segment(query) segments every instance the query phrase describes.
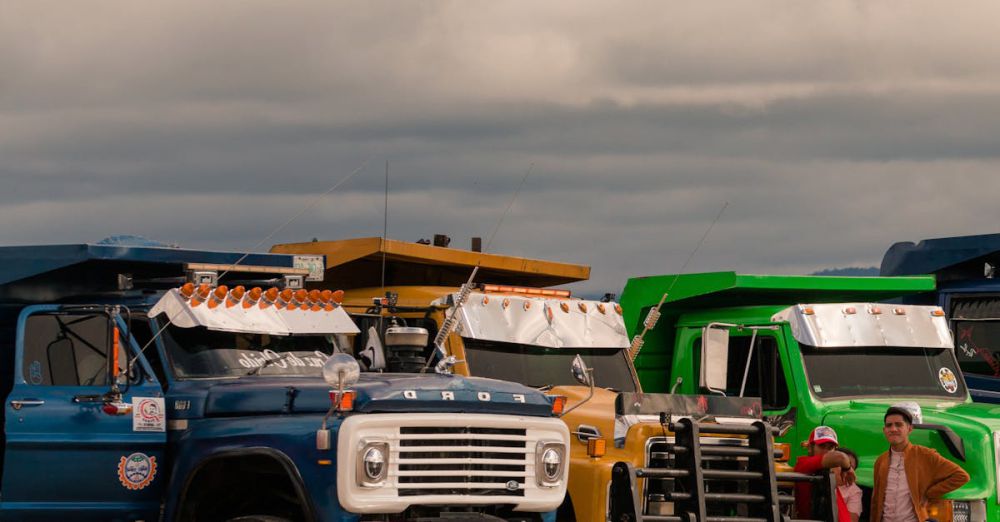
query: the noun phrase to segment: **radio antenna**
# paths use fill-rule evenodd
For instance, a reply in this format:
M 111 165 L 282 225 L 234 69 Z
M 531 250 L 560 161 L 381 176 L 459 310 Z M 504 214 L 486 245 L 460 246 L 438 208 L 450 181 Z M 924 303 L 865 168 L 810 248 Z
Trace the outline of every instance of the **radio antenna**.
M 657 305 L 651 309 L 643 323 L 644 328 L 641 333 L 636 335 L 632 341 L 629 350 L 629 354 L 630 360 L 634 362 L 640 351 L 644 343 L 644 336 L 654 327 L 660 316 L 660 309 L 680 276 L 686 271 L 688 265 L 704 243 L 713 228 L 722 216 L 729 204 L 726 200 L 708 227 L 695 247 L 690 253 L 679 271 L 674 277 Z
M 233 263 L 229 265 L 230 268 L 219 274 L 218 279 L 222 277 L 246 259 L 264 243 L 303 215 L 309 210 L 320 202 L 323 198 L 331 193 L 352 178 L 366 167 L 370 160 L 366 160 L 344 177 L 338 181 L 325 191 L 314 198 L 296 214 L 273 230 L 262 239 Z M 172 323 L 173 317 L 167 317 L 164 325 L 157 330 L 139 351 L 139 355 L 142 355 L 146 350 Z M 134 357 L 130 363 L 127 371 L 131 374 L 138 357 Z
M 473 283 L 481 264 L 481 257 L 470 274 L 466 283 L 461 286 L 458 294 L 455 299 L 450 313 L 437 333 L 434 340 L 435 351 L 441 359 L 434 369 L 439 373 L 448 373 L 451 366 L 458 362 L 454 356 L 448 354 L 444 346 L 444 342 L 456 325 L 458 309 L 464 304 L 473 288 Z M 497 233 L 504 219 L 511 209 L 527 179 L 535 167 L 533 161 L 526 170 L 505 209 L 493 229 L 482 253 L 488 252 Z M 426 372 L 433 357 L 429 357 L 421 373 Z
M 386 159 L 385 166 L 384 197 L 384 215 L 383 228 L 381 242 L 381 291 L 385 296 L 386 278 L 387 239 L 388 221 L 389 178 L 389 161 Z M 379 313 L 379 329 L 380 335 L 383 330 L 383 315 Z

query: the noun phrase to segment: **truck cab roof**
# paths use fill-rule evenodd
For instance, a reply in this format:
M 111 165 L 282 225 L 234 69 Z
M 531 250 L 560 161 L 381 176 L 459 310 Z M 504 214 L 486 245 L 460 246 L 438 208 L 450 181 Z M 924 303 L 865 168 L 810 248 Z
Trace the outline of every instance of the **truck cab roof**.
M 491 283 L 546 287 L 587 280 L 590 274 L 590 266 L 478 252 L 453 248 L 434 246 L 376 237 L 343 240 L 280 244 L 272 246 L 271 252 L 286 254 L 321 254 L 326 256 L 326 279 L 340 281 L 343 289 L 380 286 L 382 282 L 382 264 L 385 260 L 385 286 L 417 285 L 424 286 L 459 286 L 465 283 L 474 267 L 479 266 L 477 280 Z
M 295 267 L 295 256 L 272 254 L 247 254 L 236 252 L 185 249 L 162 246 L 116 244 L 84 243 L 76 244 L 15 246 L 0 247 L 0 300 L 11 302 L 54 302 L 80 297 L 119 292 L 124 289 L 120 276 L 128 278 L 135 288 L 146 287 L 166 288 L 177 285 L 177 281 L 168 279 L 182 276 L 189 270 L 231 271 L 234 276 L 247 277 L 243 270 L 253 270 L 253 278 L 273 277 L 288 273 L 306 274 L 308 270 Z

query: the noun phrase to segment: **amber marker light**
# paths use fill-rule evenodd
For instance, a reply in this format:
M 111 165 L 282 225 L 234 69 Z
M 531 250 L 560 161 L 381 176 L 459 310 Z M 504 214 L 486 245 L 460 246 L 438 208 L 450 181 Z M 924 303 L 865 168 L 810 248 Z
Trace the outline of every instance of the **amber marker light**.
M 262 296 L 263 292 L 260 287 L 254 287 L 248 292 L 246 294 L 242 303 L 243 309 L 248 309 L 250 308 L 259 302 Z
M 880 315 L 882 312 L 881 308 L 876 306 L 874 306 L 869 309 L 869 313 L 873 315 Z
M 773 447 L 775 454 L 775 460 L 778 462 L 785 462 L 789 461 L 791 452 L 791 447 L 789 443 L 775 443 Z
M 563 312 L 568 313 L 569 311 L 569 307 L 568 303 L 564 302 L 562 302 L 561 304 L 560 302 L 560 307 Z
M 606 455 L 606 440 L 602 438 L 592 438 L 588 439 L 587 446 L 587 454 L 591 457 L 597 458 Z
M 848 307 L 844 309 L 844 313 L 848 315 L 851 315 L 856 314 L 856 308 L 854 307 Z
M 617 303 L 615 303 L 614 307 L 615 311 L 618 315 L 622 315 L 623 311 L 621 305 Z
M 598 311 L 603 315 L 604 314 L 606 314 L 606 306 L 603 304 L 605 303 L 598 303 L 597 306 Z
M 344 296 L 345 294 L 343 290 L 337 290 L 332 292 L 331 296 L 332 302 L 339 304 L 343 302 Z
M 231 290 L 227 299 L 225 303 L 226 308 L 230 308 L 240 303 L 244 297 L 246 293 L 245 287 L 241 285 L 238 285 Z
M 281 309 L 287 306 L 290 308 L 294 305 L 290 304 L 293 298 L 294 294 L 292 290 L 286 288 L 278 293 L 278 298 L 275 303 L 276 308 Z
M 209 285 L 205 284 L 201 284 L 198 288 L 197 292 L 192 298 L 190 302 L 192 307 L 196 307 L 208 299 L 211 289 Z
M 906 315 L 906 309 L 904 308 L 898 307 L 893 309 L 893 313 L 896 315 Z
M 578 303 L 578 307 L 582 313 L 587 313 L 588 309 L 588 308 L 586 304 L 587 303 L 582 302 Z
M 317 459 L 317 464 L 321 466 L 328 466 L 332 465 L 332 460 L 328 459 L 319 459 L 318 461 Z
M 332 406 L 338 411 L 352 411 L 356 397 L 356 392 L 351 390 L 347 390 L 342 392 L 334 391 L 329 392 Z
M 194 296 L 195 290 L 195 284 L 189 282 L 180 287 L 179 293 L 182 298 L 186 300 L 190 300 Z
M 210 298 L 207 302 L 207 306 L 212 310 L 225 300 L 228 294 L 229 288 L 225 285 L 219 285 L 211 294 Z
M 552 415 L 561 415 L 565 409 L 567 401 L 567 396 L 554 396 L 552 404 Z
M 279 290 L 275 287 L 270 287 L 267 291 L 263 292 L 259 305 L 260 308 L 263 309 L 267 308 L 268 306 L 275 305 L 279 296 Z
M 815 310 L 811 307 L 805 307 L 802 311 L 804 315 L 813 315 L 815 314 Z
M 944 317 L 945 313 L 940 309 L 936 309 L 930 312 L 933 317 Z

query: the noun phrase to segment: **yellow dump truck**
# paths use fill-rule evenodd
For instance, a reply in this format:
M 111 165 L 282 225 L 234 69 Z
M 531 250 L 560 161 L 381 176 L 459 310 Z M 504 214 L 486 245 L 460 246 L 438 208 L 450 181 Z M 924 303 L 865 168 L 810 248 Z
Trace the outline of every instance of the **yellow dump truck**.
M 520 382 L 565 398 L 564 420 L 572 433 L 568 495 L 557 517 L 561 520 L 683 520 L 705 520 L 707 516 L 749 520 L 780 520 L 792 498 L 778 489 L 776 481 L 794 477 L 774 471 L 775 461 L 786 460 L 790 449 L 772 446 L 771 428 L 760 419 L 760 400 L 642 393 L 633 365 L 621 308 L 616 302 L 572 298 L 569 291 L 550 287 L 588 279 L 590 270 L 587 266 L 492 254 L 377 238 L 274 245 L 271 252 L 315 256 L 313 270 L 325 270 L 324 281 L 335 281 L 345 292 L 343 304 L 363 332 L 355 340 L 354 351 L 364 364 L 393 371 L 435 371 L 435 338 L 446 321 L 453 316 L 454 330 L 439 339 L 447 355 L 455 357 L 446 367 L 453 373 Z M 478 267 L 474 285 L 465 286 L 473 269 Z M 814 514 L 815 519 L 833 519 L 830 511 Z

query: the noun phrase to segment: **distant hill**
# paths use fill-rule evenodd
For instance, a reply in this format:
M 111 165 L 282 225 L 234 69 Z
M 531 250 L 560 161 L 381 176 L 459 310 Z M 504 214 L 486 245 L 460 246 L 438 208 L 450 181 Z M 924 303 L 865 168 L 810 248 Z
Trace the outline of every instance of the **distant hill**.
M 878 276 L 880 271 L 878 267 L 847 267 L 845 268 L 836 268 L 826 269 L 815 272 L 809 275 L 830 276 Z

